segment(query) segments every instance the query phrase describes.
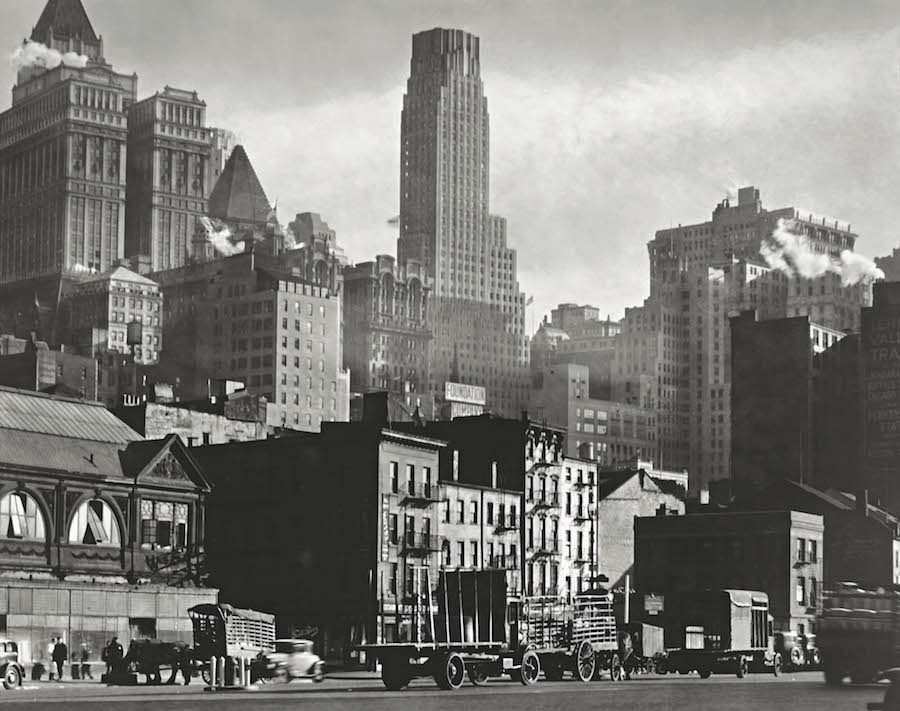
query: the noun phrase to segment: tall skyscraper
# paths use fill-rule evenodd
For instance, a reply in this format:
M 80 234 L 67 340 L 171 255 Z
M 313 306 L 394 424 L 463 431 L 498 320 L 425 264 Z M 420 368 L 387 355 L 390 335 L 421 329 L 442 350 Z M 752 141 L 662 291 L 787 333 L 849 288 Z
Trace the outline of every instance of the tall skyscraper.
M 829 331 L 846 332 L 860 329 L 860 308 L 870 303 L 871 279 L 844 269 L 840 254 L 853 251 L 857 237 L 848 224 L 792 207 L 769 210 L 763 208 L 757 189 L 750 187 L 740 189 L 736 205 L 726 198 L 715 208 L 710 221 L 658 231 L 648 246 L 650 261 L 650 296 L 641 307 L 626 309 L 612 370 L 612 399 L 654 409 L 657 413 L 657 444 L 662 467 L 689 470 L 693 494 L 719 480 L 730 480 L 732 472 L 731 349 L 729 319 L 746 310 L 756 310 L 760 320 L 804 316 Z M 777 234 L 787 241 L 779 252 Z M 769 261 L 762 255 L 769 250 Z
M 481 74 L 480 39 L 464 31 L 438 28 L 413 35 L 411 68 L 401 119 L 400 231 L 397 260 L 402 264 L 411 259 L 422 263 L 433 284 L 432 320 L 434 337 L 430 350 L 430 388 L 436 397 L 453 374 L 465 383 L 487 386 L 488 408 L 501 414 L 517 415 L 528 399 L 528 345 L 525 330 L 525 301 L 516 277 L 516 253 L 506 245 L 506 219 L 489 213 L 489 117 Z
M 126 141 L 128 107 L 135 100 L 137 76 L 116 73 L 103 56 L 103 40 L 94 30 L 80 0 L 49 0 L 31 35 L 31 43 L 17 56 L 18 76 L 12 94 L 12 107 L 0 115 L 0 284 L 19 282 L 74 269 L 108 271 L 124 254 Z
M 164 90 L 131 105 L 129 115 L 127 174 L 126 256 L 147 256 L 153 272 L 181 267 L 189 261 L 192 241 L 200 219 L 207 211 L 207 197 L 213 187 L 208 184 L 212 146 L 212 130 L 205 126 L 206 105 L 195 92 L 177 89 L 167 86 Z

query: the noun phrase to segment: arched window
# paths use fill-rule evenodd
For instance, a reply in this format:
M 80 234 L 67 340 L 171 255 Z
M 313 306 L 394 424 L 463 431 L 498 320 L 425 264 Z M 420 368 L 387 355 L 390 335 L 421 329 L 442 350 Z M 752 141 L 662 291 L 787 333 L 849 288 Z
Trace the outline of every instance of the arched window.
M 394 303 L 395 293 L 393 276 L 389 273 L 384 273 L 381 277 L 381 287 L 382 313 L 389 315 L 394 315 Z
M 76 544 L 107 546 L 114 547 L 120 545 L 120 533 L 118 523 L 112 510 L 107 503 L 99 499 L 93 499 L 82 503 L 78 508 L 72 520 L 69 532 L 69 542 Z
M 43 516 L 35 500 L 25 492 L 15 491 L 6 494 L 0 501 L 0 535 L 5 538 L 11 539 L 46 541 L 46 534 Z

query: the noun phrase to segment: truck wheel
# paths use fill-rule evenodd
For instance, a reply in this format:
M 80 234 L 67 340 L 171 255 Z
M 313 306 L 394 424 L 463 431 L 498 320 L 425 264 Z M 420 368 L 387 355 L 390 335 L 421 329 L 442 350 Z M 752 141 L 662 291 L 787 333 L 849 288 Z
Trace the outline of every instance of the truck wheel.
M 816 648 L 811 650 L 809 657 L 809 664 L 814 667 L 818 667 L 821 663 L 821 657 L 818 649 Z
M 699 675 L 702 679 L 706 679 L 710 677 L 712 673 L 710 668 L 702 668 L 697 670 Z
M 468 670 L 468 677 L 471 683 L 476 686 L 483 686 L 487 684 L 489 677 L 483 665 L 470 666 Z
M 782 670 L 782 658 L 780 653 L 776 653 L 773 662 L 773 674 L 777 677 L 781 674 Z
M 465 676 L 465 665 L 463 659 L 458 653 L 452 652 L 441 660 L 434 674 L 434 678 L 440 689 L 447 690 L 457 690 L 462 686 Z
M 583 682 L 589 682 L 593 678 L 596 665 L 596 657 L 590 641 L 584 640 L 579 645 L 576 652 L 575 665 L 575 675 Z
M 404 689 L 408 684 L 411 679 L 407 668 L 407 664 L 403 662 L 395 660 L 384 660 L 382 663 L 382 681 L 387 689 L 393 691 L 398 691 Z
M 530 650 L 524 653 L 520 668 L 514 673 L 514 677 L 522 684 L 528 686 L 535 684 L 538 680 L 541 666 L 539 657 L 534 651 Z
M 790 652 L 790 663 L 792 668 L 795 668 L 803 666 L 804 659 L 803 650 L 798 647 L 793 647 Z
M 746 659 L 741 657 L 738 662 L 736 673 L 737 678 L 744 678 L 748 671 Z
M 211 686 L 212 679 L 210 670 L 208 666 L 203 668 L 201 672 L 201 677 L 207 686 Z

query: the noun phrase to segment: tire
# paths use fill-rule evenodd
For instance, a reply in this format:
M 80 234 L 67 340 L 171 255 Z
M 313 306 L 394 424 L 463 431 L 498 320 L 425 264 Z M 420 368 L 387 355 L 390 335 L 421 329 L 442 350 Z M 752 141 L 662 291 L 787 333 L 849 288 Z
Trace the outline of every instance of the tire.
M 574 662 L 574 671 L 576 678 L 585 683 L 591 681 L 594 676 L 597 660 L 592 646 L 589 641 L 583 640 L 579 645 L 576 651 Z
M 748 671 L 746 659 L 741 657 L 738 662 L 736 670 L 736 676 L 741 679 L 745 677 Z
M 809 660 L 809 664 L 814 667 L 820 666 L 821 662 L 821 656 L 819 651 L 816 647 L 810 651 Z
M 526 686 L 530 686 L 537 683 L 541 668 L 540 658 L 534 650 L 529 650 L 524 653 L 520 667 L 514 674 L 516 679 L 522 684 Z
M 314 683 L 320 683 L 324 681 L 325 677 L 324 663 L 320 662 L 315 665 L 314 673 L 312 679 Z
M 12 690 L 17 688 L 20 686 L 22 679 L 22 674 L 19 668 L 14 664 L 9 664 L 4 671 L 3 680 L 3 687 L 7 690 Z
M 434 679 L 438 686 L 443 690 L 457 690 L 462 686 L 465 676 L 466 671 L 464 662 L 462 658 L 458 653 L 452 652 L 445 657 L 438 660 L 438 665 L 434 673 Z
M 702 668 L 698 670 L 699 676 L 703 679 L 707 679 L 711 676 L 712 672 L 711 669 L 707 668 Z
M 393 691 L 399 691 L 403 689 L 408 685 L 410 678 L 406 663 L 394 660 L 388 661 L 386 660 L 382 662 L 382 680 L 386 689 Z
M 618 654 L 614 653 L 611 658 L 609 668 L 611 680 L 617 682 L 623 680 L 624 672 Z
M 488 683 L 489 677 L 483 665 L 477 665 L 469 667 L 467 674 L 470 681 L 474 686 L 483 686 Z
M 208 665 L 201 670 L 201 677 L 207 686 L 212 686 L 212 679 L 210 670 Z
M 802 667 L 804 662 L 804 657 L 802 649 L 798 647 L 793 647 L 790 652 L 790 660 L 791 668 L 795 668 Z
M 782 658 L 780 653 L 776 653 L 773 662 L 773 668 L 772 666 L 774 676 L 779 677 L 782 671 Z

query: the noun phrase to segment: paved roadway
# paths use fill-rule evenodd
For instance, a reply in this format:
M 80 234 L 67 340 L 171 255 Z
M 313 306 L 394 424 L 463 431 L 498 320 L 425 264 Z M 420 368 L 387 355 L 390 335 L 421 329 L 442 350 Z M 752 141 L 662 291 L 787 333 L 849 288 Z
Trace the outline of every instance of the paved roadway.
M 430 680 L 418 680 L 403 692 L 386 692 L 378 679 L 329 678 L 321 685 L 299 682 L 256 690 L 221 693 L 204 692 L 201 684 L 168 687 L 108 688 L 93 684 L 75 683 L 58 685 L 26 683 L 24 688 L 11 692 L 0 691 L 0 710 L 19 708 L 85 711 L 103 707 L 120 711 L 161 709 L 195 709 L 243 711 L 270 710 L 289 708 L 382 711 L 403 708 L 431 711 L 471 711 L 475 709 L 513 709 L 520 711 L 594 710 L 612 711 L 689 709 L 695 711 L 782 710 L 789 711 L 865 711 L 867 701 L 882 700 L 883 686 L 826 688 L 819 673 L 787 674 L 778 679 L 762 674 L 741 680 L 721 675 L 704 681 L 695 676 L 646 676 L 627 682 L 600 681 L 589 684 L 567 681 L 550 683 L 543 680 L 529 689 L 508 680 L 492 680 L 487 687 L 477 689 L 468 684 L 456 692 L 440 692 Z

